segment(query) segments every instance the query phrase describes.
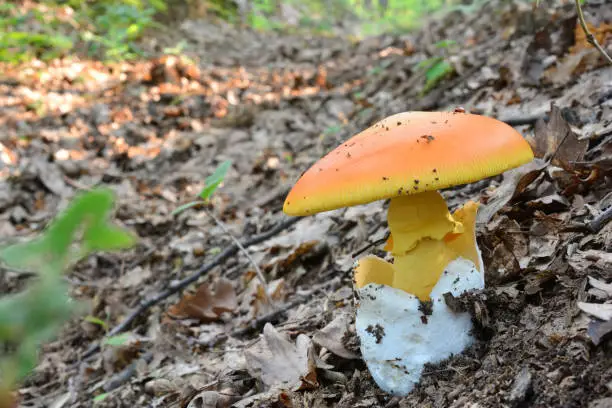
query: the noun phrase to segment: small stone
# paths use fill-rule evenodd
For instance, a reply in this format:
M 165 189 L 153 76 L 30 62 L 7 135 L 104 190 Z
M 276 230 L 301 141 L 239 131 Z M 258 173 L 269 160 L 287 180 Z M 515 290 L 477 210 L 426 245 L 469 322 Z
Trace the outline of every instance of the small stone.
M 565 374 L 564 371 L 566 371 L 559 368 L 555 370 L 546 374 L 546 377 L 555 383 L 558 383 Z
M 169 380 L 162 378 L 158 378 L 147 382 L 144 387 L 146 393 L 153 395 L 158 395 L 165 394 L 172 391 L 175 388 Z
M 29 215 L 25 209 L 21 206 L 17 206 L 12 209 L 10 216 L 10 220 L 14 223 L 12 224 L 21 224 L 28 220 L 29 216 Z
M 567 376 L 562 380 L 560 384 L 561 388 L 574 388 L 574 387 L 576 384 L 576 377 L 574 376 Z

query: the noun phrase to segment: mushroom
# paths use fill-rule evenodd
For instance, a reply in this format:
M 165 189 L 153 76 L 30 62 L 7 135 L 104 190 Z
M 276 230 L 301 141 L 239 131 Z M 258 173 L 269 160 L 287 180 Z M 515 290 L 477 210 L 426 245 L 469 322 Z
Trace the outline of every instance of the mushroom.
M 456 313 L 450 310 L 444 301 L 443 295 L 448 292 L 457 297 L 466 291 L 484 288 L 484 273 L 482 261 L 475 237 L 475 225 L 478 203 L 470 201 L 451 214 L 438 190 L 487 178 L 531 161 L 534 154 L 522 135 L 508 125 L 493 118 L 457 111 L 453 112 L 406 112 L 392 115 L 351 138 L 322 158 L 301 176 L 287 196 L 283 209 L 286 214 L 301 216 L 390 198 L 387 217 L 390 235 L 384 248 L 393 255 L 393 264 L 371 254 L 357 262 L 354 272 L 354 282 L 359 299 L 355 324 L 363 357 L 375 381 L 384 390 L 395 395 L 407 395 L 420 379 L 424 364 L 439 362 L 463 350 L 472 343 L 470 315 L 466 313 Z

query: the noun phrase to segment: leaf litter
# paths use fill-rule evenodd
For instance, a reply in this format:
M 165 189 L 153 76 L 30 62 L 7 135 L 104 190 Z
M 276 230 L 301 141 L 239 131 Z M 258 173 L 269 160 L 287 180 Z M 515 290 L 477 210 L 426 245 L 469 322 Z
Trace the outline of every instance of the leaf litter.
M 442 192 L 453 208 L 470 198 L 482 202 L 478 234 L 487 273 L 487 289 L 464 302 L 482 324 L 476 330 L 477 343 L 464 353 L 427 370 L 415 392 L 402 399 L 392 399 L 377 389 L 359 355 L 350 317 L 354 314 L 351 284 L 352 254 L 385 234 L 381 203 L 308 217 L 269 240 L 246 249 L 265 274 L 276 308 L 268 304 L 248 259 L 238 251 L 177 296 L 165 300 L 137 316 L 126 329 L 138 339 L 113 359 L 103 352 L 81 360 L 88 348 L 105 337 L 103 327 L 74 318 L 58 339 L 41 349 L 42 361 L 20 390 L 23 406 L 42 406 L 53 400 L 65 406 L 119 406 L 312 406 L 329 407 L 410 406 L 596 406 L 612 395 L 609 347 L 611 327 L 608 315 L 612 238 L 612 225 L 604 223 L 595 233 L 585 227 L 610 207 L 612 156 L 612 70 L 583 39 L 573 7 L 542 2 L 536 9 L 524 3 L 490 1 L 470 12 L 458 11 L 429 20 L 423 29 L 401 35 L 386 34 L 350 43 L 344 38 L 256 33 L 200 20 L 175 23 L 167 38 L 157 38 L 159 50 L 175 36 L 189 42 L 189 59 L 160 55 L 150 59 L 113 65 L 75 58 L 2 67 L 6 81 L 0 82 L 0 164 L 0 229 L 8 239 L 36 234 L 75 193 L 102 183 L 118 193 L 117 218 L 140 237 L 140 246 L 126 253 L 92 256 L 80 262 L 68 276 L 73 297 L 91 303 L 90 316 L 116 328 L 138 305 L 186 277 L 233 243 L 207 215 L 198 216 L 198 207 L 175 216 L 171 211 L 201 193 L 206 178 L 228 159 L 233 163 L 215 194 L 204 204 L 239 240 L 252 237 L 278 224 L 285 194 L 302 171 L 332 147 L 381 118 L 402 110 L 450 110 L 457 107 L 511 121 L 530 140 L 540 161 L 498 178 Z M 609 49 L 612 14 L 605 2 L 587 1 L 583 7 L 598 41 Z M 447 49 L 454 73 L 432 84 L 418 67 L 444 56 L 434 44 L 451 38 L 461 47 Z M 6 294 L 19 290 L 23 278 L 9 271 L 3 279 Z M 167 318 L 172 308 L 181 319 Z

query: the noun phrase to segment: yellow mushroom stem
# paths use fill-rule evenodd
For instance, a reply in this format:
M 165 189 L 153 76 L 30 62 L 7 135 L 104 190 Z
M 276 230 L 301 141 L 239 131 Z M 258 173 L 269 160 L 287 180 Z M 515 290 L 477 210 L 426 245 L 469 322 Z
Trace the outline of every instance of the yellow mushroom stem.
M 422 300 L 429 300 L 429 294 L 448 264 L 459 257 L 470 260 L 482 273 L 482 267 L 475 239 L 475 223 L 478 204 L 471 201 L 451 215 L 442 196 L 435 191 L 398 197 L 391 200 L 388 212 L 388 223 L 391 234 L 385 247 L 394 257 L 394 263 L 391 264 L 375 256 L 368 256 L 360 260 L 355 272 L 355 281 L 358 289 L 370 283 L 384 284 L 410 293 Z

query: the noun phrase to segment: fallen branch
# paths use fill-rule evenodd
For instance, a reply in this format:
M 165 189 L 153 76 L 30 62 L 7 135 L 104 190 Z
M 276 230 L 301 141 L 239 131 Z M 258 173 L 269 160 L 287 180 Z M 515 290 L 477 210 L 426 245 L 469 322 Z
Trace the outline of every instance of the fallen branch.
M 202 266 L 194 273 L 151 298 L 144 301 L 126 318 L 108 333 L 107 337 L 116 335 L 126 330 L 135 319 L 147 310 L 161 301 L 182 290 L 206 274 L 211 270 L 232 256 L 239 252 L 240 247 L 234 243 L 228 247 L 217 255 L 213 260 Z M 296 223 L 301 218 L 297 217 L 286 219 L 267 231 L 244 241 L 241 243 L 244 248 L 263 242 Z M 100 343 L 92 345 L 84 354 L 82 358 L 85 359 L 91 356 L 100 350 Z
M 497 119 L 513 127 L 520 126 L 530 125 L 534 125 L 538 120 L 542 119 L 548 121 L 548 115 L 544 114 L 528 114 L 523 116 L 516 116 L 504 118 Z
M 266 323 L 270 323 L 276 321 L 289 310 L 305 301 L 305 297 L 299 296 L 297 298 L 283 305 L 279 308 L 255 320 L 245 327 L 234 330 L 228 334 L 220 334 L 213 339 L 207 342 L 200 343 L 200 345 L 210 349 L 231 337 L 243 337 L 251 332 L 262 328 Z M 148 351 L 139 358 L 109 380 L 103 386 L 104 392 L 109 392 L 118 388 L 131 379 L 136 372 L 137 367 L 140 361 L 148 363 L 152 360 L 153 355 L 153 351 Z
M 293 300 L 283 305 L 279 308 L 267 314 L 256 319 L 246 326 L 235 330 L 227 334 L 224 333 L 217 336 L 209 341 L 200 343 L 201 345 L 210 349 L 231 337 L 243 337 L 251 332 L 262 328 L 267 323 L 271 323 L 277 320 L 289 310 L 304 302 L 306 298 L 299 296 Z
M 580 0 L 575 0 L 576 9 L 578 14 L 579 21 L 583 31 L 584 31 L 587 41 L 597 49 L 600 53 L 608 62 L 608 63 L 612 64 L 612 59 L 598 42 L 595 36 L 588 29 L 580 3 Z
M 588 230 L 592 233 L 596 233 L 600 231 L 608 222 L 612 220 L 612 206 L 610 206 L 587 224 Z
M 146 363 L 150 363 L 153 358 L 153 351 L 148 351 L 135 361 L 130 364 L 124 369 L 113 377 L 102 386 L 104 392 L 110 392 L 118 388 L 131 379 L 132 376 L 136 373 L 137 367 L 140 361 L 144 361 Z
M 562 229 L 565 232 L 578 232 L 595 234 L 599 232 L 608 222 L 612 221 L 612 206 L 611 206 L 587 223 L 573 223 Z

